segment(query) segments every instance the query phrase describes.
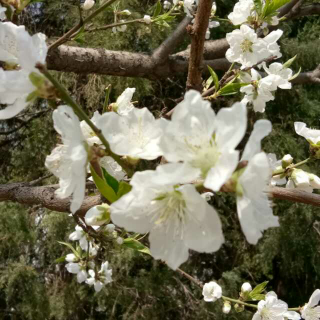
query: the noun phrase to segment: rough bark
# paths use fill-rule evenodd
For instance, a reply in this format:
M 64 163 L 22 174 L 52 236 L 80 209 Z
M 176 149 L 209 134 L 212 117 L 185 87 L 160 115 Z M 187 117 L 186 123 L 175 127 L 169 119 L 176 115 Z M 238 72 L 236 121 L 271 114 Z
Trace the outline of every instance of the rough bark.
M 198 6 L 194 24 L 193 26 L 189 28 L 189 32 L 191 36 L 191 43 L 189 63 L 188 71 L 187 86 L 186 84 L 187 90 L 194 89 L 200 91 L 202 90 L 202 68 L 203 54 L 205 39 L 205 35 L 208 27 L 209 21 L 212 5 L 212 0 L 200 0 Z
M 27 183 L 11 183 L 13 184 L 0 185 L 0 201 L 12 201 L 17 202 L 21 204 L 28 205 L 40 205 L 51 210 L 61 212 L 65 212 L 70 213 L 70 208 L 71 198 L 61 199 L 57 198 L 55 194 L 55 190 L 59 187 L 57 185 L 53 185 L 36 187 L 31 186 Z M 83 214 L 92 207 L 102 202 L 100 194 L 93 196 L 89 196 L 85 198 L 81 207 L 77 212 L 77 214 Z

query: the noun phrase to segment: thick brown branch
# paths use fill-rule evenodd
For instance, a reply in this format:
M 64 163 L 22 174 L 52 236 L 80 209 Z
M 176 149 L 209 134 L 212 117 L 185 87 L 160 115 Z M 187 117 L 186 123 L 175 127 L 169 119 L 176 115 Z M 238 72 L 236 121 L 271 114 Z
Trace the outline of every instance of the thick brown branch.
M 168 57 L 182 41 L 186 33 L 186 29 L 187 25 L 193 20 L 189 17 L 185 17 L 171 35 L 153 52 L 152 57 L 158 64 L 161 63 L 167 59 Z
M 209 21 L 212 5 L 212 0 L 200 0 L 199 3 L 193 27 L 190 27 L 190 32 L 192 40 L 191 45 L 189 63 L 187 83 L 187 89 L 194 89 L 200 91 L 202 90 L 202 66 L 204 45 L 205 39 L 205 35 L 208 27 Z
M 40 205 L 51 210 L 61 212 L 70 212 L 70 204 L 71 198 L 63 199 L 58 199 L 55 194 L 55 190 L 57 189 L 58 185 L 52 185 L 39 187 L 35 187 L 31 186 L 27 183 L 11 183 L 13 184 L 0 185 L 0 201 L 12 201 L 20 203 L 26 205 Z M 101 195 L 96 195 L 94 196 L 89 196 L 85 198 L 80 209 L 76 212 L 81 215 L 94 206 L 101 203 Z
M 296 10 L 292 10 L 286 17 L 288 19 L 300 18 L 300 17 L 312 15 L 320 15 L 320 3 L 314 3 L 314 4 L 302 7 L 297 8 Z
M 275 187 L 274 187 L 270 189 L 270 194 L 271 194 L 273 198 L 275 198 L 283 200 L 287 200 L 292 202 L 296 202 L 308 204 L 314 206 L 320 207 L 320 195 L 294 189 L 290 189 Z

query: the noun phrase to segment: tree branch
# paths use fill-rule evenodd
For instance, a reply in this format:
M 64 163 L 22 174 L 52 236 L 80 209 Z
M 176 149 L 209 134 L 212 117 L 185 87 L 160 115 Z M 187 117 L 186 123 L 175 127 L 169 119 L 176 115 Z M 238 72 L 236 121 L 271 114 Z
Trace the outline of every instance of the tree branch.
M 212 0 L 200 0 L 199 3 L 193 27 L 190 27 L 190 34 L 192 39 L 191 44 L 189 63 L 187 83 L 187 90 L 194 89 L 200 91 L 202 90 L 202 66 L 204 45 L 205 39 L 205 35 L 209 24 L 209 20 L 211 12 L 212 4 Z
M 158 64 L 161 63 L 166 60 L 176 47 L 180 44 L 184 37 L 187 31 L 186 30 L 187 25 L 191 22 L 192 19 L 190 17 L 186 16 L 180 23 L 176 29 L 174 31 L 158 48 L 153 51 L 152 57 Z
M 295 202 L 307 204 L 314 206 L 320 207 L 320 195 L 299 190 L 276 187 L 272 187 L 270 190 L 270 195 L 274 198 L 291 201 L 291 202 Z
M 12 201 L 20 203 L 26 205 L 40 205 L 51 210 L 61 212 L 70 212 L 70 208 L 71 198 L 62 199 L 56 198 L 55 192 L 59 185 L 52 185 L 37 187 L 32 186 L 28 183 L 10 183 L 12 184 L 0 185 L 0 201 Z M 86 213 L 90 208 L 98 204 L 102 203 L 101 197 L 99 194 L 94 196 L 86 196 L 80 208 L 77 212 L 77 214 L 82 215 Z

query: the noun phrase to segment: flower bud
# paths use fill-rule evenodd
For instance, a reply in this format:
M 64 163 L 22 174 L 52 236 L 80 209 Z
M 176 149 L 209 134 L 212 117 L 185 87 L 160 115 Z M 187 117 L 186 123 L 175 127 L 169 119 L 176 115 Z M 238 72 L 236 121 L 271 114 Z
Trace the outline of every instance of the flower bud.
M 67 254 L 66 258 L 65 259 L 66 261 L 71 262 L 75 262 L 77 259 L 77 257 L 73 254 Z
M 241 288 L 241 292 L 243 293 L 247 293 L 252 291 L 252 287 L 250 283 L 246 282 L 244 283 L 243 284 Z
M 150 24 L 152 21 L 150 16 L 149 15 L 145 15 L 143 18 L 143 19 L 146 24 Z
M 291 165 L 293 161 L 293 157 L 289 154 L 285 155 L 282 159 L 282 168 L 286 168 L 290 165 Z
M 110 221 L 110 209 L 108 204 L 101 204 L 103 205 L 98 205 L 93 207 L 89 210 L 87 212 L 85 216 L 85 221 L 87 225 L 92 226 L 100 226 Z
M 112 232 L 115 230 L 115 225 L 113 224 L 109 224 L 106 226 L 106 230 L 111 233 Z
M 234 308 L 237 313 L 239 313 L 244 311 L 244 305 L 240 304 L 236 304 L 235 303 Z
M 214 302 L 222 296 L 222 288 L 216 282 L 212 281 L 208 283 L 206 283 L 203 287 L 203 291 L 202 293 L 206 302 Z
M 307 174 L 309 175 L 310 183 L 311 187 L 315 189 L 320 189 L 320 178 L 317 176 L 313 174 Z
M 118 237 L 116 240 L 116 242 L 120 245 L 122 245 L 124 241 L 125 240 L 121 237 Z
M 89 10 L 93 7 L 95 3 L 94 0 L 86 0 L 83 5 L 83 9 L 85 10 Z
M 300 169 L 294 169 L 291 175 L 291 179 L 292 179 L 294 183 L 297 188 L 302 188 L 309 187 L 310 183 L 309 174 Z
M 127 9 L 124 10 L 120 12 L 122 15 L 127 15 L 127 16 L 131 15 L 131 12 Z
M 228 314 L 231 310 L 231 305 L 229 301 L 225 301 L 223 307 L 222 311 L 224 312 L 222 313 Z

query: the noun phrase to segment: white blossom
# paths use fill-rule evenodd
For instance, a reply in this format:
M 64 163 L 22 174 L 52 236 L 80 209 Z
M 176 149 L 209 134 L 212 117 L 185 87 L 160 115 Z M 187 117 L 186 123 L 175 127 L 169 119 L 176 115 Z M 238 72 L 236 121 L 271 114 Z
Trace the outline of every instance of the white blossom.
M 313 174 L 306 172 L 301 169 L 294 168 L 288 181 L 286 188 L 292 189 L 296 188 L 303 191 L 311 193 L 313 192 L 313 189 L 320 189 L 320 178 L 317 176 Z
M 68 262 L 75 262 L 77 259 L 77 257 L 73 254 L 67 254 L 65 260 Z
M 0 22 L 0 61 L 3 61 L 7 63 L 19 65 L 23 69 L 30 72 L 37 72 L 35 65 L 38 63 L 45 64 L 46 57 L 47 53 L 47 46 L 45 40 L 45 35 L 41 33 L 38 33 L 32 36 L 26 31 L 24 26 L 18 26 L 10 22 Z
M 126 173 L 122 168 L 112 157 L 106 156 L 101 158 L 100 157 L 99 162 L 100 166 L 105 169 L 108 173 L 118 180 L 123 180 L 123 179 L 126 175 Z
M 80 122 L 80 127 L 84 138 L 89 146 L 93 146 L 95 144 L 101 146 L 102 146 L 102 143 L 98 137 L 92 129 L 87 123 L 87 122 L 83 120 L 83 121 Z M 95 111 L 93 117 L 90 119 L 94 125 L 97 125 L 97 121 L 101 118 L 101 114 L 97 111 Z
M 274 83 L 274 85 L 282 89 L 291 89 L 292 86 L 288 79 L 291 79 L 293 73 L 291 69 L 289 68 L 284 67 L 281 63 L 273 62 L 268 68 L 265 63 L 263 63 L 263 67 L 265 71 L 271 78 Z M 268 77 L 269 76 L 265 77 L 268 78 Z
M 320 290 L 318 289 L 316 289 L 311 296 L 308 303 L 302 308 L 301 314 L 303 319 L 308 320 L 318 320 L 320 317 L 320 306 L 318 306 L 320 299 Z
M 252 320 L 285 320 L 286 318 L 291 319 L 300 319 L 299 313 L 288 311 L 288 304 L 283 301 L 277 298 L 276 292 L 271 291 L 266 294 L 265 300 L 259 301 L 258 306 L 258 311 L 254 315 Z
M 88 158 L 84 137 L 80 128 L 80 123 L 77 117 L 71 108 L 67 106 L 59 106 L 53 113 L 54 126 L 56 130 L 61 136 L 63 141 L 63 145 L 60 145 L 54 149 L 50 155 L 46 157 L 45 165 L 53 174 L 59 178 L 59 188 L 55 192 L 58 198 L 63 199 L 73 195 L 70 208 L 72 213 L 76 212 L 81 207 L 85 194 L 86 170 Z
M 84 219 L 87 225 L 91 226 L 95 225 L 96 226 L 100 226 L 104 224 L 110 220 L 110 214 L 109 205 L 105 204 L 101 204 L 103 205 L 98 205 L 93 207 L 86 212 Z
M 1 6 L 1 3 L 0 5 L 0 21 L 3 20 L 5 20 L 7 18 L 5 12 L 7 9 L 7 8 Z
M 274 31 L 272 32 L 264 38 L 259 38 L 253 29 L 246 25 L 241 25 L 240 29 L 235 30 L 232 32 L 227 34 L 226 38 L 230 46 L 226 53 L 226 58 L 231 62 L 237 62 L 241 64 L 241 69 L 251 67 L 256 64 L 260 61 L 271 56 L 281 57 L 280 49 L 277 43 L 277 41 L 281 36 L 283 32 L 280 30 Z
M 118 237 L 116 240 L 117 244 L 122 245 L 124 241 L 125 240 L 121 237 Z
M 231 310 L 231 305 L 229 301 L 225 301 L 223 307 L 222 312 L 225 314 L 229 314 Z
M 182 176 L 186 170 L 189 175 L 193 175 L 193 180 L 200 178 L 204 179 L 204 186 L 214 191 L 219 191 L 221 187 L 231 176 L 238 164 L 239 154 L 235 149 L 238 144 L 242 139 L 245 133 L 247 121 L 246 108 L 243 104 L 239 103 L 234 104 L 231 108 L 222 108 L 216 116 L 209 102 L 203 100 L 200 93 L 193 90 L 187 92 L 183 101 L 177 105 L 172 115 L 171 120 L 165 127 L 164 133 L 160 141 L 160 146 L 167 161 L 174 162 L 184 162 Z
M 114 33 L 121 32 L 125 32 L 127 28 L 127 25 L 125 24 L 121 25 L 120 25 L 112 28 L 112 32 Z M 119 23 L 125 23 L 125 20 L 120 20 Z
M 87 278 L 87 273 L 84 266 L 80 263 L 69 262 L 66 266 L 65 266 L 69 273 L 77 274 L 77 279 L 78 283 L 80 283 L 84 282 Z
M 254 4 L 253 0 L 240 0 L 240 1 L 236 3 L 233 9 L 233 12 L 228 15 L 228 19 L 235 25 L 239 25 L 244 23 L 247 22 L 248 18 L 251 17 L 251 14 L 254 9 Z
M 86 280 L 86 283 L 90 285 L 90 286 L 93 285 L 96 292 L 100 292 L 104 285 L 109 283 L 112 282 L 112 269 L 109 269 L 109 264 L 106 260 L 101 266 L 101 268 L 97 275 L 94 270 L 89 270 L 88 272 L 90 276 L 91 277 Z
M 264 112 L 265 110 L 266 102 L 274 100 L 274 96 L 272 93 L 276 88 L 272 76 L 269 76 L 261 79 L 260 75 L 255 69 L 251 69 L 251 81 L 255 82 L 246 86 L 241 87 L 240 91 L 246 94 L 241 102 L 245 104 L 251 103 L 255 112 Z
M 114 104 L 112 104 L 112 109 L 118 113 L 120 115 L 128 115 L 128 113 L 134 109 L 134 106 L 131 101 L 136 89 L 134 88 L 126 88 L 123 93 L 119 96 Z
M 195 1 L 193 0 L 185 0 L 183 1 L 184 5 L 184 10 L 187 15 L 188 16 L 192 18 L 193 16 L 194 9 L 195 5 Z
M 170 9 L 171 5 L 172 4 L 168 1 L 164 1 L 163 6 L 164 9 L 166 10 Z
M 216 282 L 212 281 L 208 283 L 206 283 L 204 284 L 202 294 L 204 296 L 204 300 L 207 302 L 215 302 L 216 300 L 221 298 L 222 294 L 222 288 Z
M 36 90 L 29 78 L 29 73 L 34 72 L 39 73 L 35 66 L 37 62 L 44 64 L 45 62 L 47 51 L 47 47 L 45 41 L 45 35 L 39 33 L 32 36 L 29 35 L 24 26 L 17 26 L 10 22 L 0 22 L 0 60 L 14 67 L 15 70 L 5 71 L 0 68 L 0 103 L 8 106 L 6 108 L 0 111 L 0 119 L 8 119 L 13 117 L 29 105 L 30 101 L 27 101 L 30 94 Z
M 0 120 L 7 119 L 14 117 L 29 105 L 27 99 L 30 93 L 32 93 L 36 89 L 31 82 L 29 78 L 29 73 L 24 70 L 20 70 L 6 71 L 0 68 L 0 103 L 8 106 L 4 109 L 0 111 Z
M 75 229 L 76 230 L 69 235 L 69 239 L 72 241 L 79 241 L 80 247 L 84 250 L 86 251 L 88 248 L 88 244 L 87 235 L 83 229 L 78 225 L 76 225 Z
M 319 144 L 320 140 L 320 130 L 312 129 L 308 128 L 305 123 L 301 122 L 295 122 L 294 125 L 296 133 L 301 136 L 305 138 L 309 143 L 314 144 Z
M 149 15 L 145 15 L 143 18 L 144 22 L 147 24 L 151 24 L 152 21 L 150 16 Z
M 246 282 L 242 284 L 241 288 L 241 292 L 246 292 L 244 293 L 250 292 L 252 291 L 252 287 L 250 283 L 248 282 Z
M 89 10 L 94 6 L 95 2 L 94 0 L 85 0 L 84 4 L 83 5 L 83 9 L 85 10 Z
M 115 229 L 115 225 L 113 224 L 107 224 L 106 228 L 109 233 L 110 231 L 110 233 L 114 231 Z
M 241 159 L 248 161 L 248 164 L 238 179 L 237 192 L 237 207 L 238 215 L 242 229 L 248 242 L 255 245 L 261 237 L 263 231 L 271 227 L 275 227 L 279 226 L 278 217 L 272 215 L 272 209 L 265 190 L 269 183 L 271 170 L 267 155 L 263 152 L 261 152 L 261 140 L 270 133 L 272 128 L 269 120 L 259 120 L 254 124 L 254 129 L 247 143 Z
M 135 173 L 131 181 L 132 190 L 110 206 L 112 221 L 119 226 L 133 232 L 144 233 L 149 232 L 150 250 L 151 254 L 154 258 L 163 260 L 173 269 L 177 268 L 188 259 L 188 249 L 203 252 L 213 252 L 219 249 L 224 240 L 219 217 L 214 209 L 202 198 L 193 185 L 178 186 L 191 180 L 187 173 L 181 177 L 181 164 L 172 163 L 158 166 L 155 172 L 150 170 Z
M 150 111 L 146 108 L 140 109 L 135 108 L 125 116 L 121 116 L 113 112 L 109 112 L 102 115 L 102 116 L 98 121 L 98 126 L 109 143 L 112 151 L 118 155 L 127 156 L 134 158 L 150 160 L 155 159 L 162 154 L 158 144 L 163 131 L 162 128 L 163 119 L 156 120 Z
M 282 160 L 277 160 L 277 158 L 275 154 L 271 153 L 267 154 L 271 170 L 271 175 L 273 172 L 273 171 L 282 169 Z M 285 177 L 281 177 L 281 175 L 274 175 L 276 176 L 272 176 L 270 183 L 271 186 L 282 185 L 286 184 L 287 180 Z

